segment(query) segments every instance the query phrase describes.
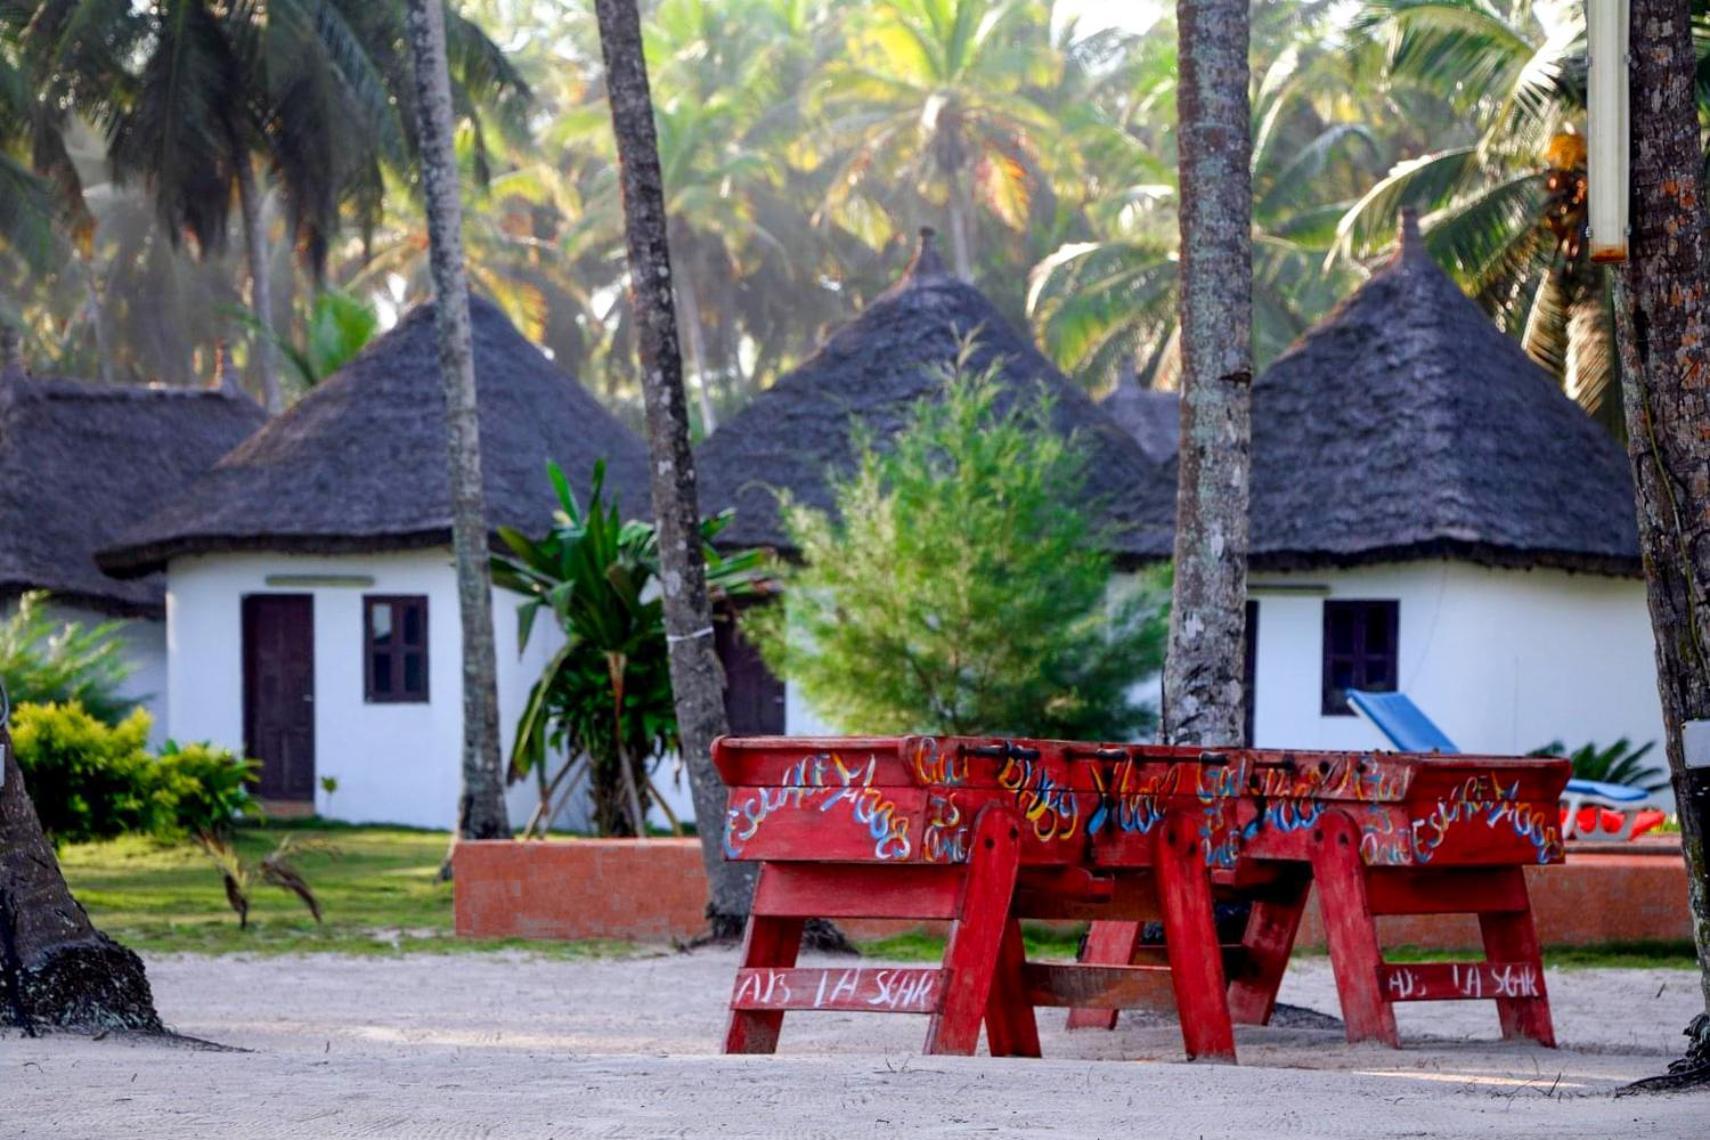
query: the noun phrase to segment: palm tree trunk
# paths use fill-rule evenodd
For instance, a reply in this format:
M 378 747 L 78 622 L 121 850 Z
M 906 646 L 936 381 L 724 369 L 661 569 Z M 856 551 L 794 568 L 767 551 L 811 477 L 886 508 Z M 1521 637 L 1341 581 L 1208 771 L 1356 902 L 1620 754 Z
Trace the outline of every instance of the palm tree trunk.
M 142 963 L 136 955 L 97 931 L 67 888 L 51 846 L 45 838 L 4 727 L 0 725 L 0 1026 L 20 1026 L 29 1031 L 36 1025 L 159 1032 L 162 1028 Z
M 726 792 L 709 758 L 712 741 L 727 731 L 722 669 L 716 654 L 699 529 L 699 513 L 672 293 L 665 204 L 652 107 L 636 0 L 596 0 L 595 6 L 607 75 L 607 88 L 618 150 L 633 309 L 636 317 L 651 464 L 652 503 L 658 529 L 671 674 L 681 746 L 688 771 L 710 892 L 708 915 L 714 937 L 735 937 L 745 923 L 753 888 L 753 864 L 725 862 L 720 843 L 727 806 Z
M 463 732 L 462 787 L 458 816 L 458 837 L 468 839 L 504 838 L 510 834 L 504 796 L 505 780 L 500 753 L 488 532 L 484 519 L 482 474 L 471 324 L 462 243 L 458 176 L 452 140 L 452 115 L 442 0 L 407 0 L 407 22 L 414 69 L 423 183 L 430 242 L 430 267 L 436 301 L 436 324 L 448 430 L 453 540 L 457 572 L 463 648 Z
M 1629 261 L 1617 287 L 1616 313 L 1631 461 L 1636 484 L 1638 520 L 1653 628 L 1667 752 L 1679 809 L 1694 931 L 1707 1015 L 1695 1022 L 1693 1056 L 1710 1067 L 1710 891 L 1705 846 L 1710 827 L 1710 409 L 1704 402 L 1703 378 L 1710 373 L 1710 298 L 1706 291 L 1706 241 L 1692 33 L 1688 0 L 1633 0 L 1631 9 L 1632 215 Z
M 948 213 L 954 272 L 959 279 L 969 282 L 973 281 L 972 268 L 973 260 L 972 239 L 970 229 L 972 222 L 972 206 L 964 184 L 964 172 L 958 171 L 952 175 L 948 199 Z
M 717 422 L 710 396 L 707 369 L 707 356 L 697 294 L 692 282 L 692 274 L 685 272 L 677 282 L 678 295 L 681 299 L 691 364 L 696 377 L 697 398 L 702 419 L 702 433 L 709 435 L 717 428 Z
M 260 332 L 255 341 L 265 407 L 271 416 L 283 412 L 283 399 L 279 381 L 273 341 L 271 281 L 268 266 L 265 229 L 261 215 L 261 207 L 249 155 L 240 152 L 236 166 L 239 203 L 244 229 L 251 288 L 251 307 Z
M 1181 427 L 1173 605 L 1164 680 L 1163 735 L 1169 743 L 1229 746 L 1243 740 L 1242 675 L 1248 534 L 1251 356 L 1251 218 L 1248 0 L 1178 0 L 1181 283 L 1179 300 L 1182 362 Z
M 0 376 L 10 373 L 27 374 L 27 369 L 24 358 L 22 337 L 17 328 L 3 318 L 0 318 Z

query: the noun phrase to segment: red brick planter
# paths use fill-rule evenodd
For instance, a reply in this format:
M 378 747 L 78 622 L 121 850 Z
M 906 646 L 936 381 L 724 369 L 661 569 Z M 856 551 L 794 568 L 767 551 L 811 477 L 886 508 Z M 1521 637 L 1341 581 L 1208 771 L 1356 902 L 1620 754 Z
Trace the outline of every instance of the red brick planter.
M 697 839 L 657 839 L 640 842 L 631 839 L 526 841 L 509 840 L 458 842 L 453 859 L 456 934 L 480 938 L 669 940 L 693 938 L 705 929 L 706 882 Z
M 459 843 L 454 857 L 455 929 L 458 936 L 483 938 L 668 940 L 692 938 L 704 930 L 705 880 L 696 839 L 662 839 L 639 843 L 633 840 L 488 841 Z M 1539 936 L 1546 946 L 1581 946 L 1619 942 L 1690 940 L 1684 866 L 1677 843 L 1661 842 L 1581 850 L 1570 845 L 1567 865 L 1527 870 Z M 1446 949 L 1476 949 L 1480 943 L 1476 921 L 1464 916 L 1379 918 L 1384 943 Z M 1316 906 L 1308 906 L 1298 945 L 1322 948 L 1323 935 Z M 842 923 L 854 937 L 872 937 L 891 932 L 896 924 Z

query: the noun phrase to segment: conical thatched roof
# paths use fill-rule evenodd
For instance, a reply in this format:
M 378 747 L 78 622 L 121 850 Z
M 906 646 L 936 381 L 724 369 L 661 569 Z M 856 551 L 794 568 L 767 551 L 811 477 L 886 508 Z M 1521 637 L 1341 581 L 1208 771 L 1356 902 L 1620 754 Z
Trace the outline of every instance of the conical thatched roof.
M 929 231 L 923 231 L 922 247 L 900 281 L 829 338 L 820 349 L 707 439 L 698 452 L 701 505 L 707 515 L 734 506 L 736 519 L 720 537 L 721 545 L 788 547 L 773 490 L 787 488 L 798 502 L 828 510 L 833 505 L 827 470 L 847 471 L 852 465 L 851 428 L 858 420 L 882 441 L 904 428 L 913 403 L 940 390 L 936 369 L 953 364 L 965 336 L 976 335 L 975 369 L 1001 359 L 1007 399 L 1028 398 L 1043 390 L 1055 399 L 1055 427 L 1064 433 L 1076 432 L 1088 461 L 1088 495 L 1103 503 L 1104 520 L 1118 529 L 1114 553 L 1130 561 L 1168 556 L 1174 484 L 1090 398 L 1069 382 L 975 288 L 946 272 Z
M 261 550 L 318 553 L 361 552 L 448 545 L 451 537 L 446 425 L 432 305 L 425 303 L 336 374 L 222 460 L 181 497 L 127 533 L 101 557 L 102 565 L 119 574 L 149 573 L 178 555 L 223 550 Z M 550 525 L 556 502 L 545 470 L 549 459 L 561 464 L 579 495 L 585 496 L 596 459 L 607 459 L 607 486 L 620 494 L 626 514 L 646 514 L 647 458 L 642 442 L 516 330 L 497 307 L 477 297 L 471 303 L 487 521 L 539 534 Z
M 1619 575 L 1639 572 L 1633 491 L 1627 461 L 1619 445 L 1577 407 L 1431 260 L 1409 215 L 1397 256 L 1272 364 L 1254 385 L 1251 519 L 1254 568 L 1285 570 L 1447 556 L 1489 565 L 1544 566 Z M 1170 397 L 1124 390 L 1111 396 L 1114 414 L 1148 431 L 1172 417 Z
M 262 410 L 247 397 L 214 391 L 100 384 L 64 379 L 30 378 L 15 370 L 0 375 L 0 595 L 45 588 L 64 601 L 121 616 L 159 616 L 164 610 L 164 584 L 157 578 L 120 581 L 101 573 L 94 553 L 128 526 L 189 486 L 190 482 L 264 422 Z

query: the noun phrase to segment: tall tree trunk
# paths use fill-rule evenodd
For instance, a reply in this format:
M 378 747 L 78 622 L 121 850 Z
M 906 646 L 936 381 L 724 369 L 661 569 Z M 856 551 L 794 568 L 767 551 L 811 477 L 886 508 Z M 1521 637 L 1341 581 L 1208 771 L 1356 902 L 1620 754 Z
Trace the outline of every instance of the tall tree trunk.
M 1229 746 L 1243 742 L 1242 673 L 1248 539 L 1251 358 L 1251 222 L 1248 0 L 1178 0 L 1179 69 L 1180 263 L 1179 321 L 1182 364 L 1181 428 L 1173 604 L 1164 680 L 1163 736 L 1169 743 Z
M 651 465 L 652 503 L 658 529 L 671 673 L 681 746 L 688 771 L 710 892 L 708 916 L 715 937 L 735 937 L 746 919 L 753 887 L 753 864 L 724 861 L 721 840 L 727 805 L 726 792 L 710 760 L 711 741 L 727 731 L 723 672 L 716 654 L 699 529 L 699 512 L 673 301 L 664 194 L 639 18 L 634 0 L 595 0 L 620 168 L 632 305 L 636 317 Z
M 251 288 L 251 308 L 260 331 L 256 339 L 256 349 L 265 407 L 271 416 L 283 412 L 283 398 L 279 381 L 273 333 L 271 283 L 262 210 L 249 154 L 240 152 L 236 166 L 239 203 L 245 234 L 246 252 Z
M 707 365 L 707 355 L 698 297 L 692 282 L 692 274 L 686 272 L 677 283 L 678 294 L 682 300 L 691 364 L 696 377 L 697 398 L 702 418 L 702 432 L 710 435 L 717 427 L 717 420 L 710 396 Z
M 162 1030 L 142 962 L 136 955 L 97 931 L 67 888 L 51 845 L 47 842 L 12 751 L 10 735 L 0 725 L 0 1026 L 52 1026 L 93 1029 L 125 1029 L 158 1032 Z
M 954 273 L 959 279 L 969 282 L 973 280 L 973 255 L 971 229 L 973 223 L 971 202 L 965 186 L 965 171 L 958 170 L 951 175 L 948 199 L 948 212 Z
M 1653 629 L 1667 756 L 1679 808 L 1694 934 L 1702 975 L 1706 1015 L 1695 1022 L 1693 1056 L 1710 1067 L 1710 897 L 1705 844 L 1710 825 L 1710 407 L 1705 400 L 1705 383 L 1710 376 L 1710 322 L 1699 123 L 1695 99 L 1695 62 L 1688 0 L 1633 0 L 1630 38 L 1632 127 L 1630 257 L 1617 287 L 1616 313 L 1630 454 L 1636 485 L 1638 521 Z
M 26 375 L 28 370 L 24 358 L 22 336 L 18 329 L 3 318 L 0 318 L 0 375 L 11 373 Z
M 413 60 L 423 183 L 430 243 L 430 267 L 436 301 L 436 325 L 447 422 L 453 533 L 462 634 L 463 728 L 462 785 L 458 814 L 458 837 L 468 839 L 505 838 L 510 834 L 504 795 L 505 777 L 501 759 L 488 533 L 484 518 L 482 468 L 471 325 L 462 243 L 458 171 L 453 146 L 452 109 L 446 52 L 443 0 L 407 0 L 407 22 Z

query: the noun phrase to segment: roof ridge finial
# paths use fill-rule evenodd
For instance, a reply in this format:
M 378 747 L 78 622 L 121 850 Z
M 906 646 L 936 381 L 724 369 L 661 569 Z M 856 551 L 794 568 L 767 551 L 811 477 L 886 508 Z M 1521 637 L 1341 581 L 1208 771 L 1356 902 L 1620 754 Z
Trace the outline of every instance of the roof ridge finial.
M 921 226 L 918 231 L 920 240 L 916 253 L 904 274 L 905 282 L 946 275 L 947 271 L 936 244 L 936 230 L 930 226 Z
M 1405 254 L 1424 251 L 1424 245 L 1419 224 L 1419 214 L 1416 206 L 1408 205 L 1401 208 L 1398 243 L 1400 254 Z

